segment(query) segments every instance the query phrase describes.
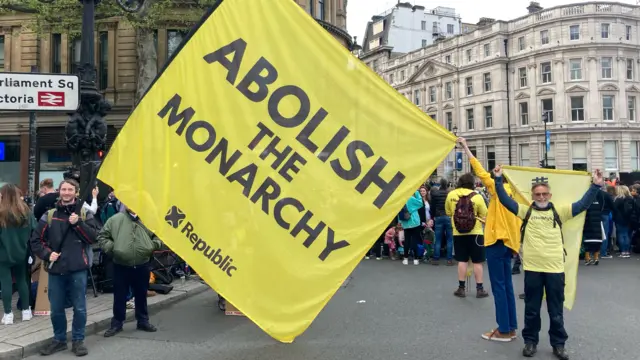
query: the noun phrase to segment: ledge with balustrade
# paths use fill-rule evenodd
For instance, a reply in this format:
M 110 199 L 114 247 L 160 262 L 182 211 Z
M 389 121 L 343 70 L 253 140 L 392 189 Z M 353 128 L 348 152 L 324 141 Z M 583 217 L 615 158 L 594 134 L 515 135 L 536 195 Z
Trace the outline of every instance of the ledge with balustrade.
M 472 32 L 451 37 L 432 45 L 397 57 L 382 64 L 380 70 L 384 72 L 398 66 L 400 66 L 412 60 L 434 56 L 447 51 L 448 49 L 463 46 L 473 41 L 491 37 L 501 33 L 506 35 L 511 32 L 518 31 L 530 26 L 574 17 L 587 16 L 607 15 L 614 16 L 626 16 L 638 18 L 640 21 L 640 7 L 626 4 L 611 2 L 588 2 L 559 6 L 543 10 L 539 12 L 527 15 L 508 22 L 502 21 L 498 21 L 480 28 Z

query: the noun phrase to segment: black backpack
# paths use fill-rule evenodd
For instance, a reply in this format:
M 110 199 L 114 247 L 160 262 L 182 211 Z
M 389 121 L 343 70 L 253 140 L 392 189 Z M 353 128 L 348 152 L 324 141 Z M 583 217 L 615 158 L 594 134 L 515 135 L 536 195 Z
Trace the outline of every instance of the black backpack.
M 554 222 L 553 226 L 555 229 L 556 225 L 560 228 L 561 232 L 561 237 L 565 261 L 567 254 L 564 244 L 564 237 L 562 231 L 562 222 L 552 202 L 550 210 L 553 212 L 553 218 Z M 525 237 L 525 231 L 533 209 L 533 205 L 529 207 L 529 208 L 522 223 L 520 231 L 521 235 L 521 240 L 524 241 Z

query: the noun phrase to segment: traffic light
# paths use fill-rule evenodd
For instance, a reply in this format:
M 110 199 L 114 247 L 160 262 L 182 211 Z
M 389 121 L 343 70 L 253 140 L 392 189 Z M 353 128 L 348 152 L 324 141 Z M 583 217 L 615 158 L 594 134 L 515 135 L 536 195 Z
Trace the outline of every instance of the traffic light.
M 103 150 L 99 150 L 97 156 L 98 154 L 98 158 L 101 160 L 103 160 L 105 153 Z
M 545 165 L 544 160 L 540 160 L 539 163 L 539 167 L 541 168 L 545 168 Z

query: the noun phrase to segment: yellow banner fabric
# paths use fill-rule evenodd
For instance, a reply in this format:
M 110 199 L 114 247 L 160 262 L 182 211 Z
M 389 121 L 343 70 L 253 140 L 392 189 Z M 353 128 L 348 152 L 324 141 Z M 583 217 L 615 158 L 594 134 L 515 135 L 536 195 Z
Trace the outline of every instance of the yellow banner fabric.
M 504 175 L 516 190 L 515 200 L 523 204 L 531 204 L 532 200 L 531 191 L 532 184 L 536 182 L 548 182 L 551 188 L 552 197 L 551 201 L 557 205 L 572 203 L 581 199 L 591 184 L 591 177 L 589 173 L 583 172 L 535 168 L 504 166 Z M 585 217 L 585 212 L 563 224 L 564 247 L 567 253 L 565 265 L 565 308 L 572 310 L 576 295 L 579 256 L 582 240 L 582 234 Z
M 114 188 L 118 198 L 140 215 L 145 224 L 194 268 L 203 279 L 271 336 L 283 342 L 293 342 L 312 322 L 403 205 L 454 147 L 455 137 L 441 127 L 344 48 L 294 1 L 252 0 L 224 0 L 199 25 L 139 103 L 118 136 L 99 172 L 99 178 Z

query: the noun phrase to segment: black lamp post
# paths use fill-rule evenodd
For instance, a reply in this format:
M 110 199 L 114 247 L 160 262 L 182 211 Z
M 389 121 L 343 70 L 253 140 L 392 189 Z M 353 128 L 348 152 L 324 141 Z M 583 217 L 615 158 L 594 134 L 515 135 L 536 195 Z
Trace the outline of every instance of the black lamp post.
M 457 142 L 454 148 L 454 168 L 453 170 L 454 186 L 457 186 Z M 452 128 L 453 135 L 457 137 L 458 128 L 454 125 L 453 130 Z
M 95 17 L 95 7 L 103 0 L 79 0 L 83 6 L 81 40 L 81 50 L 80 63 L 77 70 L 80 82 L 80 105 L 77 111 L 72 113 L 65 129 L 65 141 L 68 149 L 72 154 L 72 160 L 73 166 L 64 174 L 64 178 L 72 178 L 79 181 L 82 190 L 87 186 L 94 187 L 88 184 L 94 176 L 100 161 L 98 153 L 105 150 L 106 145 L 107 125 L 105 117 L 111 106 L 97 89 L 96 84 L 97 74 L 94 55 L 95 43 L 94 39 Z M 138 12 L 146 0 L 115 0 L 121 9 L 127 12 Z M 56 0 L 39 0 L 45 3 L 51 3 Z

